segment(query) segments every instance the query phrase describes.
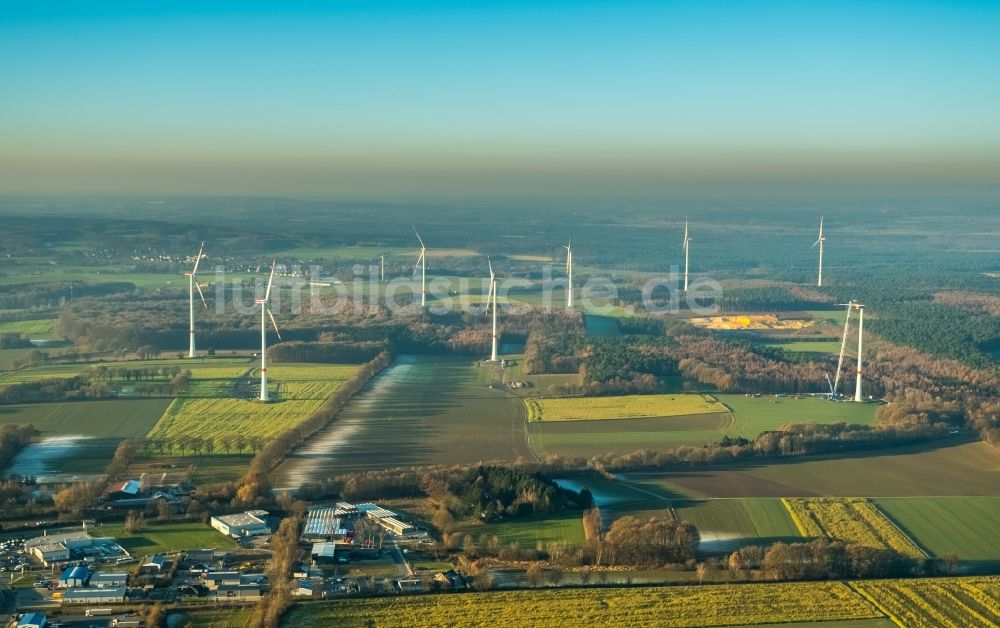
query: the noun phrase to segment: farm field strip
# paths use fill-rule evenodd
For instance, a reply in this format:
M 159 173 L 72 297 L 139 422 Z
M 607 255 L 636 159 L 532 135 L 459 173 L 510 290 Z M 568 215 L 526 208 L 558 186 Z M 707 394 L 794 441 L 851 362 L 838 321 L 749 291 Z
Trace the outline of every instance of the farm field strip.
M 878 507 L 902 529 L 924 548 L 934 555 L 940 557 L 953 554 L 960 560 L 979 564 L 1000 562 L 1000 545 L 996 540 L 1000 535 L 1000 498 L 986 497 L 938 497 L 912 498 L 883 498 L 874 500 Z
M 99 366 L 109 370 L 181 368 L 192 370 L 192 380 L 205 379 L 230 380 L 240 377 L 253 366 L 248 359 L 217 359 L 201 361 L 196 360 L 139 360 L 108 362 L 83 362 L 67 364 L 53 364 L 30 367 L 7 373 L 0 374 L 0 383 L 19 383 L 44 379 L 68 378 L 89 373 Z M 114 381 L 121 382 L 121 377 L 117 377 Z
M 339 386 L 357 370 L 355 365 L 280 365 L 271 366 L 269 384 L 274 388 L 276 401 L 265 404 L 246 398 L 179 398 L 174 400 L 148 435 L 152 438 L 166 438 L 185 437 L 208 438 L 241 435 L 251 435 L 270 438 L 304 420 L 321 407 Z
M 458 595 L 429 595 L 297 604 L 285 617 L 281 625 L 300 627 L 336 625 L 343 626 L 391 625 L 436 626 L 453 624 L 458 616 L 464 625 L 521 628 L 530 617 L 530 625 L 616 625 L 722 626 L 802 621 L 873 619 L 883 617 L 872 605 L 846 585 L 838 582 L 795 583 L 582 589 L 505 591 Z
M 869 500 L 864 498 L 782 498 L 783 502 L 803 537 L 825 537 L 876 548 L 893 549 L 904 555 L 914 557 L 925 557 L 926 553 L 919 547 Z
M 554 398 L 526 399 L 530 421 L 563 421 L 649 418 L 728 412 L 726 408 L 709 395 L 693 394 L 658 394 L 654 395 L 634 395 L 582 398 Z
M 12 321 L 0 321 L 0 333 L 12 333 L 25 334 L 31 336 L 50 335 L 53 331 L 57 320 L 53 318 L 51 319 L 36 319 Z
M 716 499 L 692 501 L 673 501 L 677 517 L 694 524 L 702 534 L 703 543 L 710 543 L 710 548 L 721 549 L 734 548 L 754 542 L 795 539 L 800 537 L 799 532 L 781 501 L 773 498 L 739 498 L 735 499 Z
M 923 580 L 889 580 L 852 582 L 851 586 L 900 626 L 967 626 L 988 628 L 1000 624 L 1000 577 L 986 578 L 939 578 Z

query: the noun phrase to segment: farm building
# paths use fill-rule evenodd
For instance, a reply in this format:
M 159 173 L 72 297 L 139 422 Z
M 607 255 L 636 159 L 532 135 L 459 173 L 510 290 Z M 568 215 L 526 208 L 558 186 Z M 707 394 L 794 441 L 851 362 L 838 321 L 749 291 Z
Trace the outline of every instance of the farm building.
M 259 600 L 262 594 L 260 584 L 226 584 L 218 587 L 215 591 L 215 598 L 217 601 L 230 600 Z
M 365 514 L 366 516 L 394 534 L 401 535 L 413 532 L 415 529 L 411 524 L 401 521 L 396 513 L 371 503 L 365 503 L 357 506 L 358 511 Z
M 87 587 L 90 574 L 89 569 L 83 565 L 74 565 L 66 568 L 61 575 L 59 582 L 59 586 L 63 588 L 80 587 Z
M 105 588 L 109 587 L 114 588 L 123 587 L 127 586 L 128 580 L 128 573 L 124 572 L 98 572 L 91 575 L 89 581 L 90 588 Z
M 33 612 L 22 615 L 16 624 L 17 628 L 45 628 L 48 624 L 46 615 L 42 613 Z
M 354 518 L 361 515 L 361 513 L 355 505 L 343 501 L 335 503 L 334 516 L 345 518 Z
M 64 604 L 93 604 L 124 603 L 126 598 L 126 588 L 122 587 L 108 587 L 106 588 L 72 588 L 67 590 L 64 594 L 62 599 Z
M 264 535 L 271 534 L 271 529 L 267 521 L 268 512 L 263 510 L 255 510 L 237 514 L 211 517 L 211 526 L 223 534 L 234 537 L 242 537 Z
M 311 555 L 316 564 L 332 564 L 338 562 L 344 563 L 349 562 L 349 552 L 345 547 L 341 552 L 337 553 L 337 545 L 333 542 L 324 542 L 313 543 Z
M 347 519 L 337 514 L 337 508 L 317 508 L 309 511 L 302 535 L 302 540 L 309 542 L 343 540 L 353 532 L 353 527 Z
M 155 554 L 145 559 L 140 567 L 141 570 L 159 572 L 164 568 L 166 561 L 164 554 Z
M 453 569 L 448 569 L 448 570 L 435 574 L 434 581 L 440 583 L 443 588 L 449 588 L 457 590 L 467 588 L 467 583 L 464 577 Z
M 203 574 L 202 578 L 207 586 L 211 589 L 226 585 L 237 585 L 241 583 L 241 575 L 239 571 L 214 571 Z
M 111 484 L 106 491 L 106 497 L 113 500 L 120 499 L 133 499 L 140 495 L 143 486 L 141 481 L 137 480 L 127 480 L 127 481 Z
M 316 597 L 323 593 L 324 583 L 322 578 L 316 578 L 308 579 L 304 578 L 296 580 L 296 587 L 293 591 L 293 595 L 300 597 Z

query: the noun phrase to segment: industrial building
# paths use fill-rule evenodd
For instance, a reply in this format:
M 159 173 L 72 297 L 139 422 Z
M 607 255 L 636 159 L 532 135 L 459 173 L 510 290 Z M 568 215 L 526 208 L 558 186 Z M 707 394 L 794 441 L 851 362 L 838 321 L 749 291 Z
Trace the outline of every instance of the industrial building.
M 316 564 L 332 564 L 338 562 L 349 562 L 349 547 L 345 546 L 338 556 L 336 543 L 324 541 L 312 544 L 311 557 Z
M 47 567 L 55 563 L 88 557 L 103 558 L 126 557 L 130 555 L 112 538 L 95 538 L 83 531 L 46 535 L 26 541 L 24 545 L 25 551 L 39 560 L 43 565 Z
M 66 568 L 61 575 L 59 582 L 59 586 L 63 588 L 80 587 L 84 587 L 88 586 L 88 581 L 90 577 L 89 569 L 83 565 L 74 565 Z
M 268 512 L 263 510 L 252 510 L 244 513 L 212 517 L 211 526 L 225 535 L 238 538 L 252 536 L 267 535 L 272 531 L 267 521 Z
M 94 604 L 125 603 L 127 589 L 123 587 L 108 587 L 106 588 L 73 588 L 67 589 L 62 598 L 63 604 Z
M 92 588 L 117 588 L 127 586 L 129 574 L 125 572 L 98 572 L 90 575 L 88 586 Z
M 342 511 L 336 508 L 325 507 L 312 509 L 308 512 L 301 539 L 306 542 L 341 541 L 353 534 L 353 526 L 347 516 L 340 515 Z
M 17 628 L 45 628 L 48 624 L 46 616 L 44 613 L 31 612 L 32 613 L 26 613 L 21 616 L 16 624 Z
M 259 600 L 262 595 L 260 584 L 250 583 L 252 584 L 228 584 L 219 586 L 215 591 L 215 599 L 218 601 L 231 600 Z

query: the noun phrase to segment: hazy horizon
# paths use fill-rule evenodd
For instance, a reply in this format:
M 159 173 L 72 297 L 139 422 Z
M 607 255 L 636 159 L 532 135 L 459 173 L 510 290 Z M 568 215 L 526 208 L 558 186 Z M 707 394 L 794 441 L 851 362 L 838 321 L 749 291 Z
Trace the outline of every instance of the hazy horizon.
M 942 198 L 988 199 L 1000 190 L 999 7 L 985 3 L 844 3 L 824 7 L 789 3 L 541 3 L 526 9 L 517 3 L 490 3 L 472 10 L 457 2 L 305 3 L 293 7 L 271 3 L 119 2 L 73 3 L 43 2 L 0 8 L 0 53 L 5 61 L 5 98 L 0 101 L 0 194 L 107 194 L 272 196 L 338 200 L 661 198 L 665 197 Z

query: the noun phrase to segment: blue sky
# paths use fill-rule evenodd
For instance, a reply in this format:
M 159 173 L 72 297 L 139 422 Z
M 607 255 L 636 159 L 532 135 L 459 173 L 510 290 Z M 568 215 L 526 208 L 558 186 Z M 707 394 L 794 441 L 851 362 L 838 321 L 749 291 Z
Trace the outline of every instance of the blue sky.
M 1000 168 L 1000 3 L 918 2 L 483 2 L 136 2 L 7 2 L 0 5 L 0 192 L 102 192 L 261 194 L 330 198 L 472 197 L 523 193 L 530 196 L 617 195 L 654 197 L 675 190 L 765 188 L 838 189 L 845 185 L 889 191 L 936 185 L 945 189 L 996 190 Z

